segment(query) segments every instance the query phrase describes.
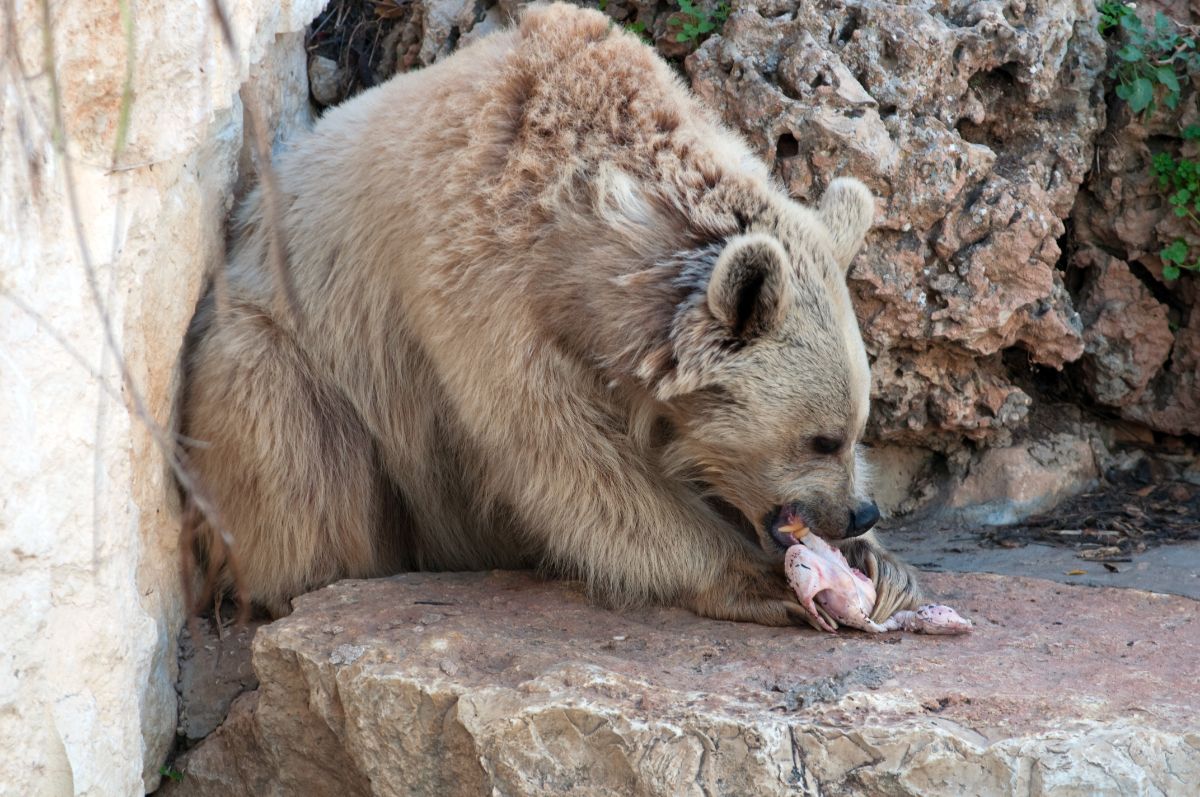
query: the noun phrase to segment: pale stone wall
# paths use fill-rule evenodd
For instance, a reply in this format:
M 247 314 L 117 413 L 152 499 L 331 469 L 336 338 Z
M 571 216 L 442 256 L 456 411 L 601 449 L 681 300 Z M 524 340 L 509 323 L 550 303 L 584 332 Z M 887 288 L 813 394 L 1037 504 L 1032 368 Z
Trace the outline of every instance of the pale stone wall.
M 152 789 L 175 730 L 175 641 L 183 616 L 177 576 L 177 521 L 170 476 L 120 377 L 90 293 L 66 191 L 66 165 L 54 146 L 53 102 L 43 46 L 42 5 L 28 0 L 0 2 L 4 33 L 0 42 L 0 443 L 0 795 L 131 795 Z M 207 0 L 130 0 L 134 46 L 127 46 L 116 4 L 66 0 L 50 4 L 54 62 L 84 236 L 118 343 L 154 419 L 168 425 L 177 381 L 178 351 L 206 271 L 222 260 L 225 222 L 240 175 L 245 177 L 242 92 L 263 86 L 261 101 L 277 137 L 303 123 L 308 111 L 302 34 L 323 0 L 237 0 L 227 5 L 237 41 L 236 63 L 224 47 Z M 113 164 L 125 69 L 132 54 L 133 99 L 127 146 Z

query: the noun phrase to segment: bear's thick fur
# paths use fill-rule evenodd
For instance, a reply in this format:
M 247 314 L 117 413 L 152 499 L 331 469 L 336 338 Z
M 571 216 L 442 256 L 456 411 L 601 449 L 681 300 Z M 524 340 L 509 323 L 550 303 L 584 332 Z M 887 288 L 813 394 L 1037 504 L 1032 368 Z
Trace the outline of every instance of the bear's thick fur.
M 786 515 L 833 541 L 865 528 L 856 446 L 868 413 L 868 366 L 844 277 L 875 212 L 871 195 L 854 180 L 835 180 L 815 211 L 796 205 L 772 183 L 762 162 L 700 105 L 652 50 L 596 12 L 556 4 L 527 10 L 518 28 L 486 37 L 430 68 L 396 78 L 332 110 L 277 163 L 281 212 L 300 315 L 278 311 L 261 193 L 247 198 L 228 271 L 228 304 L 202 301 L 190 335 L 182 418 L 191 462 L 235 541 L 236 561 L 253 600 L 283 614 L 291 597 L 337 579 L 420 569 L 540 568 L 584 580 L 597 597 L 616 605 L 651 602 L 684 606 L 711 617 L 781 624 L 807 619 L 787 591 L 778 526 Z M 842 543 L 850 559 L 882 583 L 880 614 L 914 603 L 917 589 L 911 573 L 867 536 Z

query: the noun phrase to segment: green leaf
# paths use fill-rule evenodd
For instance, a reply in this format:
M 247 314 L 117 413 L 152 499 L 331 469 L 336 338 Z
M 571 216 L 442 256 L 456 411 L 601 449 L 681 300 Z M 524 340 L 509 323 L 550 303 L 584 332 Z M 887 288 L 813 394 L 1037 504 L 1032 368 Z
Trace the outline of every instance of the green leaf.
M 1191 124 L 1184 128 L 1181 135 L 1184 140 L 1200 140 L 1200 124 Z
M 1129 106 L 1135 113 L 1139 113 L 1147 109 L 1153 100 L 1154 94 L 1153 86 L 1149 79 L 1142 77 L 1138 77 L 1131 85 L 1131 91 L 1128 100 Z
M 1169 263 L 1181 264 L 1186 260 L 1188 253 L 1188 245 L 1181 239 L 1177 239 L 1171 244 L 1160 251 L 1160 257 L 1165 261 Z
M 1128 85 L 1123 83 L 1116 86 L 1115 91 L 1116 96 L 1123 100 L 1128 100 L 1131 94 L 1131 87 Z
M 1100 21 L 1098 27 L 1099 33 L 1104 33 L 1118 25 L 1121 19 L 1130 14 L 1129 10 L 1122 2 L 1100 2 L 1097 7 L 1100 17 Z
M 1142 60 L 1144 56 L 1141 50 L 1131 45 L 1126 45 L 1117 50 L 1116 54 L 1121 60 L 1129 62 L 1134 62 Z
M 1155 32 L 1161 36 L 1169 33 L 1171 26 L 1170 20 L 1164 15 L 1162 11 L 1157 11 L 1154 20 Z
M 1181 272 L 1178 266 L 1172 265 L 1164 265 L 1163 270 L 1163 276 L 1166 281 L 1173 281 L 1179 278 Z
M 1165 86 L 1171 91 L 1177 93 L 1180 91 L 1180 85 L 1176 74 L 1173 68 L 1169 66 L 1160 66 L 1155 71 L 1155 75 L 1159 83 Z

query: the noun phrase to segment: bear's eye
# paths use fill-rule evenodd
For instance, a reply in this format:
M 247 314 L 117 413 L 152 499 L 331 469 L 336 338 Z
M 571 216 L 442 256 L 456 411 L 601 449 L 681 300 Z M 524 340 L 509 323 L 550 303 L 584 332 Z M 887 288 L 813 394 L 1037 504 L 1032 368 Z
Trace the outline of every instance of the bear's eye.
M 824 436 L 817 436 L 812 439 L 812 447 L 815 452 L 822 455 L 830 455 L 838 453 L 844 447 L 844 440 L 838 437 Z

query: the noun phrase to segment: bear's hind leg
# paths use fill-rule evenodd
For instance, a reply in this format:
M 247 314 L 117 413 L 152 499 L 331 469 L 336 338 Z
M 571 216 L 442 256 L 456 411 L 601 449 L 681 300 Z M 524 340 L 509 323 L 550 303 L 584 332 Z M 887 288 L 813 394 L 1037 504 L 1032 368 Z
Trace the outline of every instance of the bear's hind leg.
M 198 314 L 185 377 L 182 430 L 189 441 L 187 455 L 198 480 L 231 538 L 235 567 L 223 567 L 220 586 L 230 587 L 235 569 L 252 601 L 277 615 L 288 613 L 290 598 L 343 577 L 377 575 L 381 570 L 378 527 L 384 487 L 371 437 L 345 397 L 322 381 L 296 343 L 261 307 L 234 301 L 220 319 L 213 317 L 210 299 Z M 219 557 L 212 529 L 201 523 L 200 547 Z

